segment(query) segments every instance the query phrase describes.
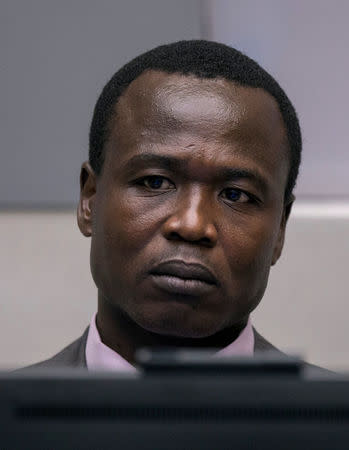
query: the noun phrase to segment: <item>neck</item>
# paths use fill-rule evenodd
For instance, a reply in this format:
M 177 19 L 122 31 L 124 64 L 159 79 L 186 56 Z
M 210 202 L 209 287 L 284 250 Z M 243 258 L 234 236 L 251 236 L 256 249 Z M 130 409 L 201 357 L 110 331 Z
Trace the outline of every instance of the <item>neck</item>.
M 113 305 L 99 294 L 98 299 L 98 311 L 96 321 L 97 328 L 101 338 L 102 342 L 132 364 L 135 364 L 135 354 L 138 349 L 145 347 L 151 348 L 162 347 L 212 348 L 221 349 L 225 347 L 234 341 L 245 327 L 249 317 L 244 318 L 242 321 L 216 333 L 214 335 L 202 338 L 186 338 L 162 335 L 145 330 L 133 321 L 122 311 Z

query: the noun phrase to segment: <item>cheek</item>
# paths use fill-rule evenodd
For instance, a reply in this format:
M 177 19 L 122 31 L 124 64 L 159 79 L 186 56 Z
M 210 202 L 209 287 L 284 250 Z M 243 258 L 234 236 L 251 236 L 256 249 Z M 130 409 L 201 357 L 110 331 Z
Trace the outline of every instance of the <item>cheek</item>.
M 122 257 L 124 264 L 129 257 L 134 256 L 150 242 L 157 230 L 161 221 L 161 211 L 155 208 L 150 208 L 142 198 L 130 198 L 115 190 L 109 197 L 105 197 L 99 204 L 101 204 L 96 213 L 95 232 L 95 237 L 109 258 L 116 259 Z
M 258 278 L 258 274 L 269 270 L 271 264 L 274 247 L 278 236 L 278 218 L 266 218 L 262 216 L 250 222 L 246 221 L 242 224 L 237 224 L 224 233 L 224 240 L 223 247 L 225 250 L 226 257 L 233 272 L 250 277 L 252 272 Z
M 91 271 L 96 284 L 106 295 L 112 298 L 116 292 L 127 294 L 129 287 L 134 285 L 137 281 L 139 276 L 144 272 L 144 268 L 153 255 L 154 251 L 153 239 L 161 223 L 161 209 L 147 207 L 141 199 L 123 199 L 116 191 L 111 197 L 104 196 L 97 202 L 98 206 L 95 213 L 91 246 Z

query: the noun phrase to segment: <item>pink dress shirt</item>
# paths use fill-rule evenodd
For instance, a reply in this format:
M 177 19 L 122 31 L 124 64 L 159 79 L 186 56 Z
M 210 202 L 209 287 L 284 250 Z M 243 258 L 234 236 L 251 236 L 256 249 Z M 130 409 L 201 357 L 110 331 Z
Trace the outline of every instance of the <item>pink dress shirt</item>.
M 91 319 L 86 346 L 86 359 L 88 371 L 112 371 L 122 373 L 136 373 L 138 370 L 116 352 L 104 344 L 101 340 L 96 324 L 96 312 Z M 227 346 L 216 353 L 215 356 L 230 356 L 235 355 L 252 356 L 254 352 L 254 336 L 251 322 L 249 318 L 246 327 L 242 330 L 237 339 Z

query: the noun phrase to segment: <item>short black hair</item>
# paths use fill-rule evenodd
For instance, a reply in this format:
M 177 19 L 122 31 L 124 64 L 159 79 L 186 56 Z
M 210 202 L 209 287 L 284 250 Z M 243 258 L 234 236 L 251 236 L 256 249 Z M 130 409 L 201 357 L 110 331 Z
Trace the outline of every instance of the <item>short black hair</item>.
M 236 49 L 220 43 L 203 40 L 186 40 L 159 46 L 135 58 L 118 70 L 106 85 L 96 103 L 91 125 L 89 139 L 89 163 L 98 176 L 101 172 L 104 160 L 104 148 L 109 136 L 111 121 L 114 116 L 118 99 L 129 85 L 146 70 L 156 70 L 168 73 L 174 73 L 194 75 L 200 78 L 222 78 L 235 82 L 240 85 L 264 89 L 273 96 L 278 104 L 286 129 L 290 150 L 290 167 L 287 185 L 285 191 L 285 200 L 290 199 L 297 179 L 301 157 L 302 142 L 300 126 L 295 109 L 285 93 L 273 77 L 262 68 L 259 64 Z

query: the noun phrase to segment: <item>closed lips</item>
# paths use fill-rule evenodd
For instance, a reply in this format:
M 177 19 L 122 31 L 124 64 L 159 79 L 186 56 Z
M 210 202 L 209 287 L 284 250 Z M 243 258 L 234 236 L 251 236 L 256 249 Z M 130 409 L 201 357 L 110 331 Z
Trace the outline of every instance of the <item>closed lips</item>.
M 160 264 L 153 268 L 150 272 L 151 274 L 161 276 L 171 276 L 180 278 L 186 280 L 197 280 L 202 281 L 209 284 L 213 284 L 217 285 L 218 281 L 211 271 L 204 266 L 200 264 L 194 263 L 188 263 L 181 261 L 176 260 L 172 260 Z

